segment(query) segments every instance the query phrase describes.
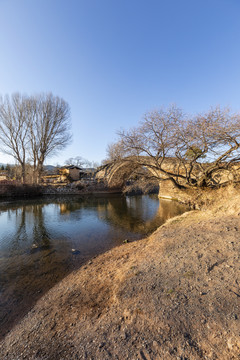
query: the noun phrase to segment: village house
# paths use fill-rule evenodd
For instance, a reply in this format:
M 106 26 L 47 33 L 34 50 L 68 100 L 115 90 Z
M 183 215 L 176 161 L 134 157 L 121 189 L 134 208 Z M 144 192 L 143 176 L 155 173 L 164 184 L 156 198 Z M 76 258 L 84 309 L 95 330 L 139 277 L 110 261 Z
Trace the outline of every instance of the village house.
M 0 170 L 0 181 L 7 180 L 8 178 L 8 174 L 6 170 Z
M 93 179 L 95 170 L 94 168 L 88 168 L 84 169 L 74 165 L 69 165 L 50 171 L 48 171 L 46 175 L 42 176 L 42 182 L 46 184 L 59 185 L 65 185 L 70 181 L 76 181 L 81 180 L 89 182 Z
M 62 167 L 59 171 L 60 176 L 65 177 L 66 179 L 66 177 L 73 181 L 76 181 L 80 179 L 80 171 L 83 169 L 79 167 L 74 165 L 67 165 L 69 166 Z

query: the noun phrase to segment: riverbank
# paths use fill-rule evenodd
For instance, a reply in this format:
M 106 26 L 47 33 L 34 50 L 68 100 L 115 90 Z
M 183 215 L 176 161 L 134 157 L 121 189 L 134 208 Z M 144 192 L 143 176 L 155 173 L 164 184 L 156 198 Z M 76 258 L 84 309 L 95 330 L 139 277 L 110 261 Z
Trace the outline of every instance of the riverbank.
M 192 211 L 170 220 L 147 239 L 132 243 L 125 244 L 95 258 L 79 270 L 72 273 L 43 296 L 28 314 L 5 338 L 1 344 L 0 359 L 144 359 L 238 359 L 240 352 L 239 326 L 240 322 L 239 300 L 240 296 L 239 272 L 240 248 L 239 240 L 240 224 L 240 199 L 239 190 L 233 189 L 216 195 L 221 201 L 199 211 Z
M 123 188 L 110 188 L 103 183 L 92 180 L 85 181 L 81 180 L 63 184 L 34 185 L 28 184 L 22 184 L 18 182 L 10 181 L 0 181 L 0 200 L 13 199 L 17 199 L 32 198 L 36 197 L 54 195 L 58 196 L 67 195 L 97 195 L 119 194 L 129 195 L 158 194 L 159 190 L 159 186 L 155 182 L 151 182 L 135 181 L 134 184 L 127 185 Z
M 89 195 L 94 194 L 98 195 L 111 194 L 122 193 L 122 190 L 117 188 L 109 189 L 105 187 L 102 183 L 85 183 L 83 184 L 79 181 L 63 185 L 40 185 L 22 184 L 17 182 L 11 181 L 1 181 L 0 186 L 0 201 L 3 200 L 4 201 L 8 199 L 20 199 L 35 198 L 43 196 L 56 195 L 60 196 L 65 195 Z

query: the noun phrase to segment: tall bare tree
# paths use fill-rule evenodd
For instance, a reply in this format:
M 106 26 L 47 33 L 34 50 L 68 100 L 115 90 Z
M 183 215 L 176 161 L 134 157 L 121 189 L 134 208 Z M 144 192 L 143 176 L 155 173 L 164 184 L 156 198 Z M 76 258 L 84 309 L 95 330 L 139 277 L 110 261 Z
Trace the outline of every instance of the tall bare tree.
M 137 165 L 151 169 L 152 177 L 162 181 L 171 180 L 178 188 L 212 186 L 218 185 L 219 173 L 224 170 L 231 172 L 236 165 L 240 160 L 240 115 L 231 113 L 229 109 L 214 108 L 204 114 L 192 115 L 185 115 L 182 110 L 172 106 L 167 109 L 162 109 L 148 113 L 141 122 L 139 126 L 133 129 L 118 132 L 119 140 L 115 145 L 111 144 L 109 154 L 113 154 L 112 159 L 126 161 L 131 165 Z
M 63 149 L 68 145 L 71 140 L 70 127 L 70 109 L 68 103 L 61 98 L 53 96 L 51 93 L 31 97 L 30 102 L 31 116 L 29 136 L 29 140 L 31 145 L 31 157 L 36 175 L 37 183 L 40 180 L 43 169 L 43 165 L 47 157 L 54 154 Z
M 27 113 L 27 100 L 26 96 L 23 96 L 18 93 L 14 93 L 11 97 L 7 96 L 0 99 L 0 135 L 1 151 L 6 154 L 10 155 L 20 164 L 21 168 L 21 176 L 22 182 L 25 182 L 25 178 L 26 176 L 25 172 L 27 152 L 29 144 L 29 139 L 28 135 L 29 129 L 29 123 Z
M 1 150 L 14 157 L 17 162 L 21 165 L 22 173 L 22 180 L 24 183 L 26 176 L 25 171 L 27 158 L 33 165 L 35 182 L 39 182 L 43 169 L 43 165 L 47 157 L 66 147 L 69 143 L 71 139 L 70 128 L 70 112 L 69 105 L 62 98 L 56 97 L 51 94 L 44 94 L 33 96 L 23 96 L 18 93 L 0 100 L 0 136 Z

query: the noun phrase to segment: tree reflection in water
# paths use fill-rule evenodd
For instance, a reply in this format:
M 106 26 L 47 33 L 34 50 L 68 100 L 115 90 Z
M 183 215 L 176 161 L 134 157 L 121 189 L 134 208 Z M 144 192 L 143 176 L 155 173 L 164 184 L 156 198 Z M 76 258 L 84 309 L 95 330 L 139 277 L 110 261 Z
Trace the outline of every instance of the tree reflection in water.
M 50 248 L 50 236 L 45 225 L 44 217 L 43 212 L 43 205 L 33 205 L 32 208 L 33 220 L 34 218 L 33 225 L 33 238 L 32 236 L 33 241 L 32 248 L 32 252 L 38 250 L 36 249 L 41 249 L 41 250 Z

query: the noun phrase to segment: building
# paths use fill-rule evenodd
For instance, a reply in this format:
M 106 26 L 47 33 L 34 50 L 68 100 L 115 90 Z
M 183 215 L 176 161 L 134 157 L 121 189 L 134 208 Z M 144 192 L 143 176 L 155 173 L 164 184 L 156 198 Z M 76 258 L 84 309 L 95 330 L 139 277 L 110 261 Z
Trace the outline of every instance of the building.
M 79 167 L 74 165 L 70 165 L 63 167 L 60 170 L 59 168 L 59 173 L 63 178 L 64 176 L 66 177 L 73 181 L 76 181 L 80 179 L 80 171 L 82 171 L 82 168 Z

